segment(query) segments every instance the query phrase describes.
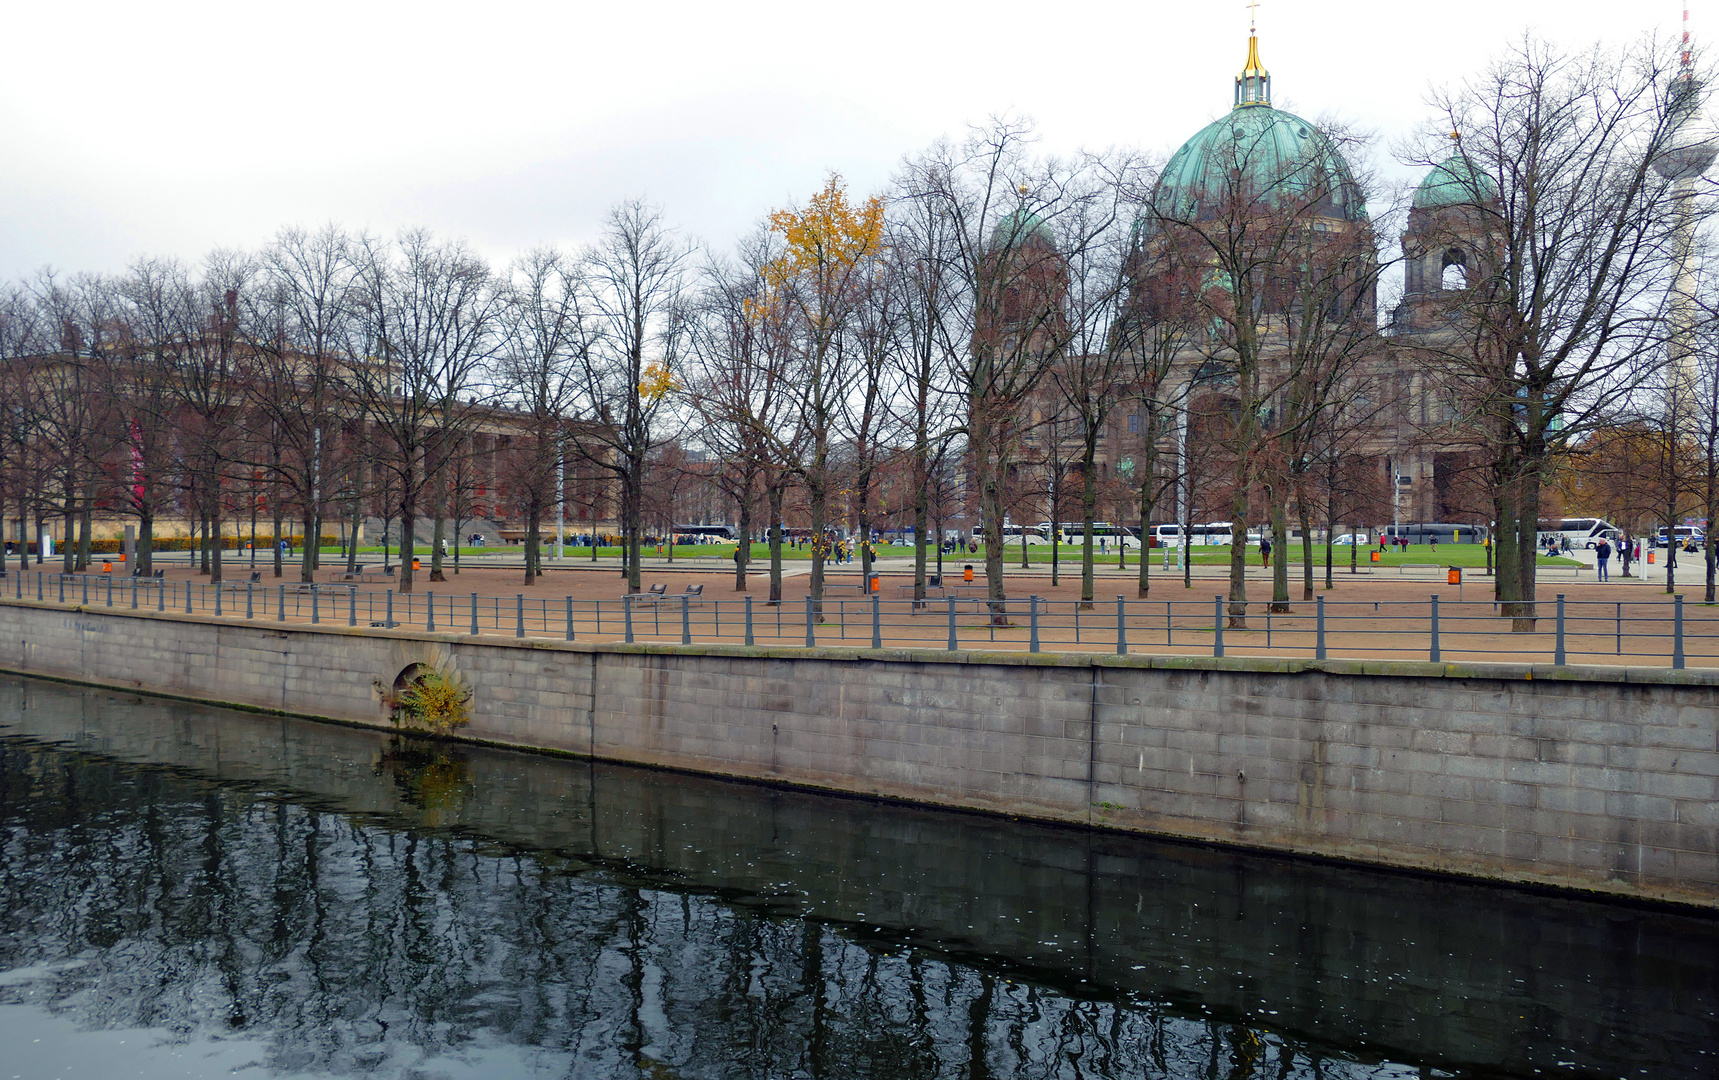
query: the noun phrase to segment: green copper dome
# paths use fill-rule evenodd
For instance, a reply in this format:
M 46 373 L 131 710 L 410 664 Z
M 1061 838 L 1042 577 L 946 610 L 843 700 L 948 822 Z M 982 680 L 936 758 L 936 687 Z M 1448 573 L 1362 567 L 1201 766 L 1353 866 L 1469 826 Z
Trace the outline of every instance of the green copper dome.
M 1053 248 L 1056 246 L 1056 236 L 1049 223 L 1037 214 L 1023 208 L 1003 216 L 998 222 L 992 233 L 990 243 L 993 248 L 1001 246 L 1017 248 L 1035 239 Z
M 1476 168 L 1465 156 L 1459 153 L 1436 166 L 1419 185 L 1413 197 L 1413 207 L 1417 209 L 1434 209 L 1493 201 L 1497 196 L 1496 186 L 1490 177 Z
M 1152 203 L 1158 214 L 1171 219 L 1196 221 L 1214 219 L 1230 191 L 1251 203 L 1274 204 L 1278 195 L 1289 191 L 1299 197 L 1314 191 L 1326 192 L 1320 209 L 1330 217 L 1356 221 L 1366 220 L 1365 202 L 1346 162 L 1328 138 L 1313 125 L 1292 114 L 1263 105 L 1242 105 L 1196 134 L 1169 159 L 1154 191 Z M 1233 185 L 1238 177 L 1242 183 L 1239 190 Z

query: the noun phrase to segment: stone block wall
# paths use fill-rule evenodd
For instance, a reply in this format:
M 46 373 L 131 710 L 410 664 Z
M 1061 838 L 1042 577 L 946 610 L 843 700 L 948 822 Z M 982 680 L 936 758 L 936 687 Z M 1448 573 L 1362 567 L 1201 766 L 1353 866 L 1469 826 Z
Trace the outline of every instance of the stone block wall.
M 1391 865 L 1717 906 L 1719 889 L 1719 672 L 1631 669 L 1093 656 L 602 645 L 205 620 L 192 616 L 0 602 L 0 665 L 7 669 L 372 725 L 387 724 L 384 696 L 410 663 L 455 668 L 476 687 L 473 722 L 462 735 L 490 742 L 1014 815 Z

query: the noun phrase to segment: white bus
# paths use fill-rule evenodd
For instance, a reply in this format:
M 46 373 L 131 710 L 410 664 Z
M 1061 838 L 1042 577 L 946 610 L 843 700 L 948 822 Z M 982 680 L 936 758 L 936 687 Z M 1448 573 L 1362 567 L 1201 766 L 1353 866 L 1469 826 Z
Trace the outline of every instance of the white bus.
M 1622 533 L 1618 528 L 1605 520 L 1594 517 L 1566 518 L 1558 519 L 1540 519 L 1537 524 L 1537 547 L 1546 548 L 1549 539 L 1567 540 L 1570 547 L 1576 549 L 1595 548 L 1602 536 L 1615 537 Z
M 1191 525 L 1189 532 L 1191 546 L 1224 545 L 1232 543 L 1232 525 L 1226 521 Z M 1155 546 L 1173 548 L 1181 546 L 1183 530 L 1180 524 L 1163 524 L 1150 527 Z
M 1099 521 L 1092 524 L 1095 548 L 1101 540 L 1112 549 L 1119 543 L 1126 549 L 1138 547 L 1140 542 L 1137 532 L 1128 526 Z M 1060 523 L 1059 531 L 1064 544 L 1080 544 L 1084 543 L 1085 527 L 1082 521 Z M 1051 528 L 1050 523 L 1046 522 L 1039 526 L 1048 543 Z
M 1004 524 L 1001 531 L 1005 546 L 1018 545 L 1024 541 L 1028 546 L 1049 544 L 1049 540 L 1044 526 Z

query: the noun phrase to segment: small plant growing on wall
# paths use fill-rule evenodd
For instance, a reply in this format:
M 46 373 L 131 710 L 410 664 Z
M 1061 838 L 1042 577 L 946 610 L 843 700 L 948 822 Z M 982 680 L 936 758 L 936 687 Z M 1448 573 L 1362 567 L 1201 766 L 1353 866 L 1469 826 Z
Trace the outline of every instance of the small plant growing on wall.
M 397 678 L 395 691 L 388 700 L 393 710 L 393 719 L 396 724 L 410 729 L 445 736 L 469 722 L 473 689 L 453 674 L 429 665 L 412 665 Z

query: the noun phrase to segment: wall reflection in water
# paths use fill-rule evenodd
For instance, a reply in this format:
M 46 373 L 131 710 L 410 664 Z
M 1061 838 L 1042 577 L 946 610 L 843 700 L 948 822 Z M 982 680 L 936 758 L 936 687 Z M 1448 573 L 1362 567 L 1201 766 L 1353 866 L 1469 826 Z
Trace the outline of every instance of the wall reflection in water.
M 37 683 L 0 681 L 0 970 L 0 1011 L 28 1005 L 92 1031 L 147 1029 L 190 1045 L 241 1039 L 276 1074 L 419 1075 L 1030 1077 L 1688 1076 L 1717 1073 L 1719 924 L 1693 916 L 732 784 L 663 773 L 391 738 L 384 734 Z

